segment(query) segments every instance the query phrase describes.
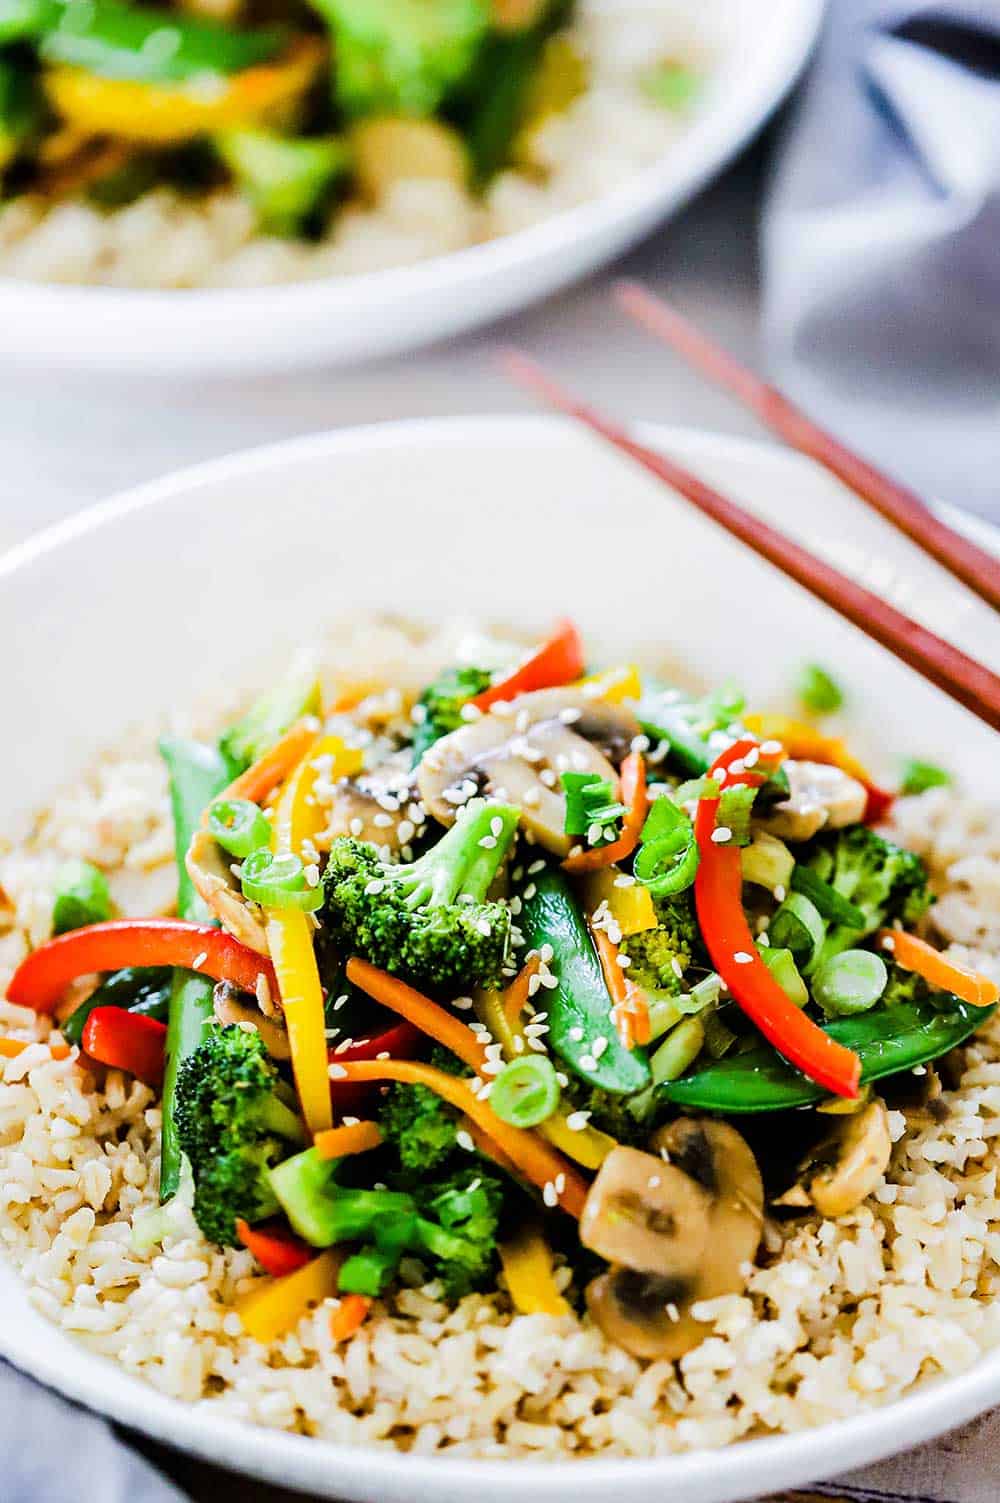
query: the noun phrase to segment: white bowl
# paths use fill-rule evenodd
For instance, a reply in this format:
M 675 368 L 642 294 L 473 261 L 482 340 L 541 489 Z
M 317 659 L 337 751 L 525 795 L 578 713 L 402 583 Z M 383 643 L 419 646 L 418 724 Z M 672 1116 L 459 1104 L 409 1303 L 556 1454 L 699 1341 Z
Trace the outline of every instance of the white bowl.
M 705 679 L 735 675 L 758 704 L 778 696 L 803 655 L 833 666 L 859 711 L 856 743 L 887 769 L 904 754 L 935 755 L 981 793 L 997 793 L 995 739 L 985 727 L 670 495 L 652 479 L 572 427 L 545 419 L 467 419 L 391 425 L 310 438 L 203 465 L 110 501 L 0 557 L 0 640 L 17 645 L 5 658 L 4 724 L 11 729 L 0 741 L 0 785 L 14 794 L 3 824 L 29 812 L 132 724 L 232 679 L 247 680 L 257 662 L 353 608 L 479 613 L 542 626 L 566 612 L 611 649 L 655 642 Z M 0 1353 L 47 1384 L 127 1425 L 209 1460 L 326 1497 L 383 1503 L 463 1503 L 472 1494 L 494 1503 L 559 1503 L 570 1484 L 580 1503 L 645 1503 L 668 1495 L 692 1503 L 725 1503 L 829 1476 L 939 1434 L 1000 1401 L 1000 1352 L 885 1409 L 809 1432 L 657 1461 L 585 1461 L 566 1466 L 431 1459 L 352 1449 L 253 1428 L 168 1399 L 75 1343 L 32 1310 L 13 1270 L 0 1263 Z M 1000 665 L 1000 628 L 989 610 L 808 461 L 775 448 L 691 432 L 645 429 L 644 433 L 807 544 L 996 667 Z M 979 525 L 976 535 L 1000 554 L 1000 535 Z
M 242 374 L 256 370 L 343 363 L 395 352 L 472 327 L 544 296 L 614 257 L 678 208 L 740 149 L 775 107 L 797 75 L 815 38 L 822 16 L 824 0 L 723 0 L 722 14 L 731 12 L 726 52 L 691 128 L 659 162 L 599 199 L 514 235 L 412 266 L 358 276 L 250 289 L 160 291 L 46 285 L 0 279 L 0 356 L 37 364 L 93 369 Z

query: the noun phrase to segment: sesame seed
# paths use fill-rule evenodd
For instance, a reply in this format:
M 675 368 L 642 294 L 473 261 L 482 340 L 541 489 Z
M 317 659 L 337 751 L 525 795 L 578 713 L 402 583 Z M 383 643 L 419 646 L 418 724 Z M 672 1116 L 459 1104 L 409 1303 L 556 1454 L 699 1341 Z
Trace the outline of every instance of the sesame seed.
M 385 881 L 375 878 L 368 882 L 364 890 L 367 895 L 375 896 L 383 892 L 386 885 Z
M 889 935 L 884 935 L 881 941 L 881 947 L 888 952 L 894 951 L 895 947 L 895 941 L 893 937 Z
M 468 1131 L 463 1128 L 456 1131 L 456 1142 L 459 1147 L 468 1152 L 475 1152 L 475 1143 Z
M 529 876 L 537 874 L 545 870 L 546 864 L 544 860 L 538 859 L 527 866 L 527 873 Z M 549 948 L 551 952 L 551 947 L 547 947 Z
M 525 901 L 530 901 L 536 896 L 537 890 L 537 886 L 533 883 L 529 883 L 524 890 L 523 897 Z
M 581 1110 L 569 1114 L 566 1119 L 566 1125 L 570 1130 L 575 1132 L 582 1131 L 587 1125 L 590 1119 L 591 1114 L 589 1111 Z
M 357 1116 L 344 1116 L 342 1119 L 342 1125 L 347 1126 L 354 1126 L 359 1124 L 360 1120 Z
M 710 777 L 721 784 L 725 782 L 727 777 L 727 770 L 721 767 L 717 767 L 710 772 Z
M 554 1184 L 552 1181 L 547 1181 L 544 1186 L 543 1191 L 543 1200 L 545 1205 L 550 1208 L 556 1208 L 558 1205 L 558 1193 Z
M 197 970 L 207 961 L 207 952 L 203 951 L 197 956 L 195 958 L 192 964 L 192 969 Z
M 461 996 L 453 999 L 453 1006 L 460 1011 L 468 1011 L 472 1009 L 473 1005 L 472 997 L 467 996 Z
M 711 833 L 711 839 L 713 843 L 720 844 L 728 843 L 732 838 L 732 831 L 729 827 L 723 826 L 719 826 Z
M 347 1077 L 347 1071 L 342 1065 L 335 1063 L 331 1063 L 328 1067 L 328 1074 L 331 1079 L 342 1079 Z
M 606 1051 L 608 1047 L 608 1039 L 602 1035 L 593 1040 L 592 1051 L 594 1059 L 599 1059 Z
M 486 849 L 495 849 L 497 846 L 497 839 L 495 835 L 489 834 L 482 837 L 478 842 L 479 847 Z
M 679 979 L 683 978 L 684 970 L 683 966 L 678 958 L 675 956 L 671 958 L 671 967 L 674 975 Z
M 787 894 L 787 890 L 783 884 L 777 884 L 773 890 L 773 895 L 779 902 L 783 902 Z
M 783 744 L 778 740 L 771 739 L 762 743 L 760 747 L 760 753 L 769 756 L 774 756 L 780 754 L 783 749 Z
M 346 1004 L 349 999 L 347 994 L 340 994 L 335 1000 L 333 1004 L 333 1010 L 336 1011 L 341 1009 Z
M 647 1185 L 649 1189 L 655 1189 L 659 1187 L 662 1181 L 660 1175 L 652 1175 L 648 1178 Z
M 573 1026 L 568 1032 L 569 1041 L 580 1042 L 584 1039 L 584 1030 L 579 1026 Z
M 476 930 L 485 937 L 490 937 L 492 933 L 492 928 L 489 920 L 482 918 L 475 922 Z
M 578 1061 L 581 1069 L 592 1072 L 597 1070 L 597 1061 L 592 1054 L 583 1054 Z
M 561 722 L 568 725 L 574 723 L 580 719 L 582 715 L 582 710 L 576 707 L 566 707 L 560 711 L 558 717 Z
M 633 875 L 622 873 L 614 879 L 613 885 L 617 888 L 627 888 L 637 883 Z
M 555 1176 L 554 1185 L 558 1195 L 562 1195 L 566 1187 L 566 1182 L 565 1173 L 561 1171 Z
M 760 751 L 758 747 L 754 746 L 745 754 L 743 760 L 745 769 L 752 769 L 759 762 Z
M 736 951 L 733 956 L 734 962 L 738 964 L 748 964 L 752 962 L 752 955 L 744 951 Z

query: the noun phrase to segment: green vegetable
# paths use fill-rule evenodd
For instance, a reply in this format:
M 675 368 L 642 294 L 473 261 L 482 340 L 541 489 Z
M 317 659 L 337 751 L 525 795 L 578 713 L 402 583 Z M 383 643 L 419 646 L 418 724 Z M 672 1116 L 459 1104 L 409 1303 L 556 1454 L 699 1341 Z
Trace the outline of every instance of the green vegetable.
M 775 893 L 780 887 L 786 890 L 792 884 L 793 874 L 796 869 L 795 857 L 784 842 L 765 831 L 757 830 L 749 844 L 741 850 L 741 865 L 743 880 L 763 887 Z
M 396 1084 L 383 1096 L 378 1112 L 378 1121 L 385 1141 L 395 1147 L 403 1171 L 409 1175 L 423 1176 L 442 1165 L 456 1150 L 457 1114 L 437 1093 L 422 1085 Z
M 238 858 L 246 857 L 259 848 L 269 845 L 271 831 L 270 825 L 259 806 L 249 800 L 238 799 L 218 801 L 210 806 L 208 820 L 209 831 L 218 844 L 228 853 Z
M 490 1095 L 490 1107 L 501 1119 L 520 1128 L 534 1127 L 551 1116 L 559 1104 L 560 1089 L 553 1064 L 547 1056 L 538 1053 L 521 1056 L 508 1062 L 494 1080 Z
M 504 902 L 486 900 L 488 892 L 514 841 L 520 813 L 516 807 L 477 801 L 469 805 L 439 842 L 415 862 L 397 865 L 381 862 L 374 846 L 344 837 L 334 841 L 324 876 L 324 922 L 338 946 L 418 985 L 467 990 L 474 985 L 497 986 L 508 957 L 511 922 L 510 908 Z
M 106 921 L 111 917 L 112 909 L 110 890 L 105 874 L 91 863 L 83 860 L 73 860 L 64 864 L 56 874 L 52 922 L 54 935 L 59 935 L 92 924 Z
M 285 47 L 289 33 L 282 27 L 240 31 L 214 21 L 111 0 L 0 0 L 0 43 L 20 39 L 34 42 L 44 62 L 74 65 L 101 76 L 154 82 L 167 82 L 236 73 L 271 60 Z
M 685 113 L 695 101 L 704 81 L 698 73 L 682 64 L 674 61 L 667 61 L 656 65 L 642 74 L 639 84 L 643 92 L 653 103 L 674 113 Z
M 797 685 L 797 695 L 803 706 L 809 711 L 815 714 L 831 713 L 841 708 L 844 702 L 844 696 L 839 684 L 817 663 L 809 663 L 802 666 Z
M 236 1243 L 235 1221 L 242 1218 L 252 1223 L 273 1214 L 278 1208 L 269 1173 L 275 1163 L 304 1141 L 303 1125 L 290 1104 L 292 1095 L 267 1052 L 258 1033 L 233 1026 L 207 1028 L 198 1047 L 180 1063 L 177 1073 L 174 1113 L 178 1143 L 191 1162 L 195 1180 L 194 1215 L 207 1240 L 228 1246 Z
M 446 94 L 469 72 L 487 32 L 489 17 L 488 0 L 314 0 L 315 7 L 328 25 L 333 38 L 335 92 L 341 108 L 349 118 L 371 115 L 406 115 L 424 117 L 434 114 Z
M 492 36 L 483 50 L 477 75 L 481 82 L 475 92 L 475 107 L 465 125 L 474 186 L 482 188 L 510 162 L 515 142 L 527 115 L 532 83 L 540 64 L 550 26 L 544 23 L 527 29 Z
M 806 1006 L 809 1000 L 809 992 L 798 970 L 793 953 L 790 949 L 762 946 L 760 950 L 761 957 L 769 970 L 795 1006 L 802 1008 Z
M 391 1247 L 368 1246 L 353 1254 L 342 1264 L 338 1277 L 338 1291 L 343 1294 L 358 1294 L 373 1298 L 381 1294 L 395 1275 L 401 1258 L 401 1250 Z
M 270 1172 L 270 1183 L 273 1193 L 294 1230 L 313 1247 L 326 1247 L 344 1241 L 363 1241 L 389 1230 L 398 1231 L 401 1220 L 408 1224 L 416 1219 L 416 1204 L 408 1194 L 380 1189 L 342 1187 L 336 1182 L 341 1160 L 322 1158 L 315 1149 L 308 1149 L 278 1163 Z
M 31 71 L 8 58 L 0 55 L 0 175 L 35 134 L 44 116 L 44 109 L 35 77 Z
M 731 832 L 731 843 L 741 848 L 748 847 L 751 841 L 750 821 L 754 803 L 759 791 L 758 786 L 744 785 L 735 785 L 722 792 L 717 817 L 717 827 L 728 828 Z
M 61 1032 L 68 1043 L 81 1046 L 84 1027 L 91 1012 L 100 1007 L 116 1007 L 153 1017 L 160 1021 L 167 1021 L 173 974 L 169 968 L 126 968 L 110 974 L 80 1006 L 76 1008 L 61 1026 Z
M 611 1016 L 612 1004 L 593 943 L 565 876 L 551 867 L 533 877 L 523 895 L 520 925 L 529 948 L 553 947 L 552 970 L 558 985 L 545 993 L 549 1016 L 548 1042 L 558 1055 L 584 1080 L 611 1093 L 631 1093 L 642 1089 L 649 1082 L 649 1067 L 644 1049 L 625 1050 L 618 1038 Z M 604 1038 L 608 1045 L 598 1058 L 591 1053 L 596 1038 Z
M 768 934 L 770 942 L 776 947 L 789 949 L 803 970 L 808 970 L 818 953 L 826 935 L 826 924 L 813 902 L 801 892 L 793 891 L 781 903 L 770 923 Z
M 243 861 L 241 871 L 241 884 L 243 895 L 249 900 L 275 909 L 295 909 L 305 912 L 316 911 L 323 904 L 323 891 L 320 885 L 310 886 L 307 881 L 302 859 L 294 854 L 275 854 L 265 847 L 253 850 Z
M 898 919 L 907 927 L 912 926 L 925 912 L 931 901 L 926 868 L 919 856 L 892 843 L 865 826 L 854 826 L 816 838 L 807 863 L 845 899 L 862 911 L 862 924 L 836 922 L 831 924 L 816 961 L 817 966 L 844 949 L 855 948 L 860 940 Z
M 492 681 L 492 675 L 488 670 L 475 667 L 459 667 L 444 670 L 435 681 L 426 688 L 414 708 L 413 717 L 415 726 L 412 744 L 413 766 L 418 765 L 428 748 L 443 736 L 465 725 L 461 710 L 470 700 L 486 690 Z
M 424 1215 L 417 1224 L 423 1251 L 435 1260 L 434 1272 L 442 1280 L 446 1295 L 455 1300 L 474 1289 L 492 1285 L 495 1273 L 497 1232 L 506 1192 L 505 1183 L 495 1174 L 478 1164 L 471 1170 L 466 1165 L 454 1171 L 450 1179 L 420 1198 Z
M 679 1078 L 699 1055 L 705 1040 L 704 1026 L 699 1018 L 695 1016 L 681 1021 L 669 1032 L 664 1042 L 652 1056 L 650 1063 L 653 1083 L 657 1085 Z
M 218 133 L 213 140 L 219 155 L 256 212 L 260 229 L 267 234 L 289 237 L 299 235 L 321 219 L 336 184 L 345 178 L 350 166 L 350 150 L 340 137 L 288 137 L 265 129 L 235 128 Z
M 684 891 L 693 884 L 698 869 L 699 855 L 691 820 L 685 812 L 667 797 L 660 797 L 652 805 L 640 835 L 640 846 L 634 859 L 633 869 L 636 879 L 656 896 L 664 897 Z
M 863 1084 L 910 1069 L 938 1058 L 962 1042 L 991 1016 L 995 1008 L 975 1008 L 951 998 L 948 1008 L 937 1007 L 932 1000 L 893 1003 L 824 1024 L 826 1032 L 861 1056 Z M 742 1053 L 732 1053 L 701 1070 L 660 1088 L 659 1097 L 681 1108 L 728 1113 L 775 1111 L 811 1104 L 823 1098 L 824 1092 L 764 1043 Z
M 874 1006 L 882 996 L 888 983 L 888 972 L 885 963 L 877 953 L 861 949 L 849 949 L 831 957 L 818 967 L 812 979 L 812 995 L 827 1016 L 848 1015 L 866 1011 Z
M 236 773 L 232 761 L 219 750 L 188 739 L 168 738 L 160 741 L 160 752 L 167 766 L 175 836 L 175 849 L 178 872 L 178 914 L 183 918 L 203 923 L 212 922 L 212 916 L 192 885 L 185 863 L 187 850 L 205 807 L 227 786 Z M 210 979 L 177 969 L 173 976 L 169 1008 L 166 1047 L 166 1069 L 162 1094 L 161 1201 L 168 1200 L 178 1187 L 182 1157 L 174 1118 L 174 1100 L 178 1068 L 183 1060 L 198 1047 L 213 1016 L 213 984 Z
M 647 991 L 659 991 L 677 995 L 684 990 L 683 974 L 691 963 L 693 952 L 700 943 L 690 891 L 663 898 L 653 895 L 657 922 L 656 927 L 625 937 L 620 946 L 620 953 L 629 959 L 628 978 Z
M 952 785 L 953 780 L 951 774 L 937 765 L 917 759 L 912 759 L 904 764 L 901 792 L 905 795 L 916 795 L 935 787 Z
M 809 900 L 823 919 L 859 929 L 864 927 L 866 920 L 864 911 L 841 895 L 834 886 L 822 879 L 812 867 L 805 865 L 797 864 L 791 874 L 790 882 L 793 889 L 802 894 Z
M 580 772 L 562 772 L 561 782 L 565 795 L 566 812 L 564 829 L 566 833 L 575 836 L 587 836 L 594 825 L 600 828 L 600 840 L 613 839 L 615 832 L 615 826 L 627 808 L 615 799 L 611 783 L 594 773 Z
M 224 734 L 219 743 L 221 754 L 230 760 L 238 772 L 258 761 L 301 717 L 321 714 L 321 685 L 314 672 L 303 671 L 291 674 L 269 693 L 256 701 L 247 714 Z

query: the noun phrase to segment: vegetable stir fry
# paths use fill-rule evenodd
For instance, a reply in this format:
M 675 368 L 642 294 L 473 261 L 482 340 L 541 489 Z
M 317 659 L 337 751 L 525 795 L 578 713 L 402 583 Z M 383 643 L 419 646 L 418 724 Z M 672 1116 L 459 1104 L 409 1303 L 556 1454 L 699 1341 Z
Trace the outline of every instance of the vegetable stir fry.
M 223 186 L 235 187 L 252 208 L 261 234 L 320 240 L 348 202 L 376 208 L 400 182 L 439 180 L 478 196 L 503 169 L 514 166 L 543 182 L 547 165 L 532 147 L 536 131 L 572 105 L 588 88 L 588 62 L 571 35 L 573 0 L 317 0 L 261 6 L 242 0 L 0 0 L 0 199 L 28 195 L 50 202 L 71 197 L 113 211 L 162 186 L 195 199 Z M 667 113 L 685 113 L 698 89 L 698 74 L 672 59 L 654 59 L 635 87 Z
M 336 1294 L 335 1335 L 342 1340 L 414 1265 L 452 1301 L 503 1280 L 516 1310 L 560 1315 L 576 1286 L 603 1332 L 638 1357 L 676 1359 L 701 1339 L 697 1302 L 743 1289 L 760 1248 L 764 1214 L 841 1216 L 877 1188 L 893 1150 L 888 1106 L 919 1079 L 933 1092 L 934 1062 L 968 1038 L 997 1007 L 997 987 L 937 951 L 922 935 L 932 900 L 923 861 L 873 828 L 891 803 L 841 742 L 804 724 L 754 715 L 731 684 L 699 700 L 623 667 L 590 674 L 578 630 L 564 621 L 533 652 L 454 663 L 411 699 L 344 694 L 328 712 L 311 677 L 282 682 L 214 745 L 164 740 L 177 839 L 178 917 L 117 919 L 100 872 L 76 862 L 60 873 L 54 938 L 28 956 L 10 982 L 9 1000 L 49 1012 L 81 977 L 100 978 L 62 1025 L 66 1043 L 163 1091 L 162 1200 L 189 1186 L 200 1230 L 217 1245 L 243 1244 L 271 1278 L 239 1302 L 245 1329 L 265 1341 L 289 1328 L 310 1304 Z M 393 54 L 376 51 L 370 29 L 356 39 L 368 66 L 343 74 L 344 100 L 398 88 Z M 468 58 L 458 36 L 407 100 L 436 100 Z M 457 26 L 476 6 L 457 0 L 440 12 Z

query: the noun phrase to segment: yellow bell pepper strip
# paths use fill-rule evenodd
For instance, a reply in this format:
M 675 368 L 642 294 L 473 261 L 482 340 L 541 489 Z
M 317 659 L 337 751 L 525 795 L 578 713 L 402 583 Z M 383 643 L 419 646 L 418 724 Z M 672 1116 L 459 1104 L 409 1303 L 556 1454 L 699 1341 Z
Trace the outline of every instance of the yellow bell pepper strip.
M 552 1252 L 538 1226 L 530 1225 L 521 1229 L 516 1237 L 499 1244 L 498 1250 L 511 1299 L 516 1311 L 523 1315 L 542 1314 L 558 1317 L 571 1314 L 570 1307 L 557 1289 L 554 1279 Z
M 236 1299 L 235 1308 L 248 1335 L 262 1344 L 268 1344 L 293 1331 L 310 1308 L 336 1295 L 338 1277 L 344 1254 L 336 1249 L 330 1249 L 289 1275 L 263 1283 Z
M 786 754 L 793 759 L 804 759 L 836 766 L 863 784 L 868 795 L 864 818 L 866 823 L 874 825 L 886 817 L 894 800 L 894 795 L 875 784 L 868 769 L 850 752 L 843 738 L 826 734 L 809 724 L 784 715 L 754 713 L 743 716 L 745 727 L 762 741 L 775 740 L 781 743 Z
M 532 1130 L 519 1129 L 505 1122 L 494 1113 L 487 1102 L 480 1099 L 465 1081 L 423 1063 L 390 1059 L 338 1063 L 330 1067 L 332 1078 L 359 1082 L 396 1081 L 426 1086 L 473 1120 L 511 1160 L 521 1175 L 551 1196 L 552 1203 L 577 1219 L 581 1213 L 588 1189 L 587 1182 L 567 1159 L 557 1153 Z
M 280 124 L 303 99 L 325 60 L 326 46 L 319 38 L 301 37 L 273 62 L 247 68 L 233 75 L 159 83 L 103 76 L 72 65 L 55 65 L 42 71 L 43 90 L 56 113 L 71 125 L 91 135 L 110 135 L 121 141 L 156 146 L 180 144 L 198 136 L 231 127 L 265 123 Z
M 372 1150 L 380 1146 L 383 1140 L 381 1130 L 375 1121 L 361 1121 L 336 1127 L 318 1134 L 313 1143 L 319 1156 L 324 1159 L 334 1159 Z
M 648 888 L 636 882 L 626 886 L 616 885 L 622 874 L 616 868 L 604 868 L 587 876 L 581 887 L 584 908 L 588 915 L 594 915 L 604 902 L 624 938 L 656 927 L 657 921 L 653 899 Z
M 638 700 L 642 695 L 642 686 L 639 671 L 635 665 L 623 665 L 581 678 L 574 687 L 586 688 L 593 685 L 594 699 L 613 704 L 618 704 L 628 699 Z
M 266 909 L 266 935 L 289 1039 L 295 1081 L 306 1126 L 313 1135 L 333 1127 L 325 1032 L 324 999 L 315 954 L 312 923 L 309 915 L 297 909 Z M 330 759 L 332 775 L 351 775 L 361 770 L 362 752 L 347 747 L 339 737 L 314 737 L 283 789 L 273 819 L 271 845 L 275 854 L 300 854 L 304 842 L 316 836 L 325 818 L 312 796 L 320 759 Z
M 560 1106 L 552 1115 L 535 1128 L 550 1144 L 587 1169 L 597 1170 L 612 1149 L 619 1145 L 614 1138 L 588 1124 L 575 1130 L 568 1125 L 568 1113 Z M 527 1052 L 528 1046 L 519 1015 L 514 1017 L 506 1001 L 524 979 L 529 977 L 538 967 L 537 958 L 532 966 L 526 966 L 505 993 L 478 991 L 472 999 L 478 1016 L 501 1046 L 505 1060 L 510 1061 Z M 520 1048 L 515 1041 L 521 1039 Z M 520 989 L 526 992 L 526 984 Z
M 1000 998 L 1000 988 L 988 977 L 956 962 L 913 934 L 900 930 L 887 929 L 880 932 L 879 942 L 901 968 L 919 974 L 931 987 L 938 988 L 958 997 L 962 1001 L 977 1007 L 992 1007 Z
M 454 1054 L 478 1074 L 487 1062 L 484 1046 L 473 1031 L 444 1008 L 397 978 L 355 956 L 346 965 L 346 975 L 348 980 L 383 1006 L 395 1012 Z

